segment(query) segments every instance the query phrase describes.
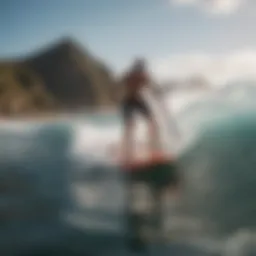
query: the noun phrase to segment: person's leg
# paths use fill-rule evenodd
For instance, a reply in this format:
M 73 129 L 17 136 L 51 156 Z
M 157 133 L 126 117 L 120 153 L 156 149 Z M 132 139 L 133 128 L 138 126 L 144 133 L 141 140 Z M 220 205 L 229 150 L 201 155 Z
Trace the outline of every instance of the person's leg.
M 156 152 L 161 148 L 160 137 L 158 126 L 156 119 L 151 115 L 149 115 L 148 118 L 148 122 L 149 136 L 151 152 L 152 156 Z
M 156 119 L 150 109 L 146 102 L 142 99 L 139 99 L 136 104 L 138 109 L 147 120 L 148 124 L 149 135 L 149 142 L 151 154 L 153 154 L 161 147 L 160 136 L 158 126 Z
M 123 104 L 123 113 L 124 127 L 122 153 L 122 159 L 125 163 L 130 161 L 133 157 L 132 153 L 133 151 L 133 139 L 134 141 L 133 134 L 134 127 L 133 112 L 133 107 L 134 109 L 133 102 L 130 100 L 125 100 Z

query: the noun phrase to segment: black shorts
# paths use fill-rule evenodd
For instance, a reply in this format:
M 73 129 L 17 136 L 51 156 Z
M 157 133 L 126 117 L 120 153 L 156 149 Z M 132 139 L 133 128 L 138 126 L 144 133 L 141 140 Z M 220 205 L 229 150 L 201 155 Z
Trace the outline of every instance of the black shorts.
M 131 119 L 133 117 L 134 113 L 138 112 L 138 113 L 147 118 L 151 118 L 151 112 L 148 105 L 145 100 L 140 97 L 138 98 L 133 97 L 135 98 L 126 98 L 123 100 L 122 107 L 122 112 L 124 120 L 127 121 Z

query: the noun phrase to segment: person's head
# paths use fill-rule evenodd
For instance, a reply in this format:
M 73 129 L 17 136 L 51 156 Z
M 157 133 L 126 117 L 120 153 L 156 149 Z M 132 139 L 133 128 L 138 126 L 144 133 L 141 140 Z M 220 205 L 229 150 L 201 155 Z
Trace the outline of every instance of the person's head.
M 141 58 L 136 58 L 133 64 L 133 70 L 136 71 L 145 71 L 146 69 L 146 63 L 145 59 Z

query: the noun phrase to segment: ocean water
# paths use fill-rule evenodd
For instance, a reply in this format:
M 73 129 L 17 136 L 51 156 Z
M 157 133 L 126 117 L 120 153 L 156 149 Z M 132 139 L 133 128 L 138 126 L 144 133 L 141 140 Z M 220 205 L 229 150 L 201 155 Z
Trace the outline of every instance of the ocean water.
M 119 143 L 121 134 L 120 117 L 115 113 L 85 115 L 81 114 L 71 115 L 52 121 L 1 121 L 0 130 L 0 255 L 6 256 L 27 255 L 121 255 L 190 255 L 248 256 L 256 255 L 256 175 L 255 171 L 256 143 L 256 111 L 252 96 L 251 86 L 237 86 L 210 94 L 185 108 L 174 116 L 182 138 L 179 147 L 173 147 L 173 152 L 176 156 L 182 183 L 182 193 L 178 201 L 169 196 L 166 201 L 165 227 L 169 238 L 167 243 L 149 245 L 148 251 L 141 253 L 135 253 L 128 250 L 125 243 L 125 217 L 124 213 L 125 203 L 125 179 L 122 171 L 113 164 L 115 154 L 113 150 Z M 137 139 L 143 141 L 145 137 L 145 128 L 142 124 L 138 129 Z M 170 138 L 169 143 L 173 146 Z

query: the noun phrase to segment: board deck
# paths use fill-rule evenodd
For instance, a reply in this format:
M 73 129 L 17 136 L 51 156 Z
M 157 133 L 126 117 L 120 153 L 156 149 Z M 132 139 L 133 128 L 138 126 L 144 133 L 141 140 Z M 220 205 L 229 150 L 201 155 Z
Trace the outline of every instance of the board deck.
M 178 183 L 178 177 L 176 173 L 176 162 L 169 156 L 161 152 L 158 152 L 146 158 L 131 161 L 124 166 L 127 184 L 127 230 L 129 246 L 133 250 L 145 250 L 152 239 L 156 241 L 158 236 L 162 237 L 161 230 L 163 226 L 162 211 L 162 197 L 163 189 Z M 148 197 L 144 199 L 149 201 L 150 209 L 145 211 L 137 211 L 131 207 L 139 196 L 140 191 L 132 192 L 134 187 L 137 184 L 144 184 L 147 188 Z
M 164 164 L 167 164 L 173 161 L 171 157 L 161 153 L 156 153 L 145 159 L 138 159 L 132 160 L 129 162 L 123 165 L 123 168 L 127 171 L 136 171 L 147 170 L 149 166 L 150 167 L 156 166 Z

